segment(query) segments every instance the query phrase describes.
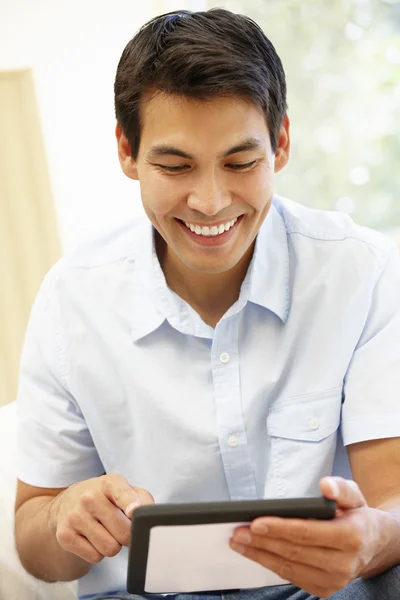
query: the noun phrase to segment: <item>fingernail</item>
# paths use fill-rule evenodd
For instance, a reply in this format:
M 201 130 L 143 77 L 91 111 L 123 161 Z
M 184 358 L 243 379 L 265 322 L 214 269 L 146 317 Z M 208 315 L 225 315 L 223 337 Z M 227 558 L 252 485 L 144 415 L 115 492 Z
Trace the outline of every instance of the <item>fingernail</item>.
M 269 533 L 268 532 L 268 527 L 266 524 L 260 523 L 254 523 L 251 527 L 252 532 L 256 534 L 261 534 L 261 535 Z
M 245 550 L 245 546 L 236 543 L 232 541 L 230 544 L 232 549 L 241 554 L 244 554 Z
M 243 544 L 250 544 L 252 540 L 251 534 L 247 531 L 239 531 L 241 532 L 236 532 L 234 538 L 234 543 Z
M 333 497 L 336 498 L 339 496 L 340 492 L 339 486 L 338 485 L 336 481 L 330 478 L 329 483 L 331 490 L 331 492 Z
M 134 510 L 136 508 L 140 506 L 140 503 L 138 502 L 133 502 L 127 506 L 125 510 L 125 514 L 129 517 L 130 517 Z
M 346 481 L 355 491 L 359 491 L 359 487 L 357 483 L 353 480 L 346 480 Z

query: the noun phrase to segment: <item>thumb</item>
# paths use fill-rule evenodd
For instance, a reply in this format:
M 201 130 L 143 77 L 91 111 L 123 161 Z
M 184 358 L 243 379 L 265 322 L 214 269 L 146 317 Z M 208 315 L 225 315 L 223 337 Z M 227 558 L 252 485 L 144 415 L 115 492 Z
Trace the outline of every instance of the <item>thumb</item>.
M 323 495 L 327 498 L 336 501 L 338 509 L 354 509 L 368 505 L 359 487 L 355 481 L 346 479 L 339 477 L 326 477 L 320 480 L 320 488 Z
M 127 517 L 131 518 L 134 510 L 139 506 L 150 505 L 155 503 L 153 496 L 145 489 L 132 486 L 130 486 L 133 491 L 136 495 L 136 499 L 127 506 L 124 511 Z
M 127 511 L 132 512 L 133 509 L 141 503 L 140 498 L 135 488 L 129 484 L 128 480 L 124 477 L 122 475 L 113 473 L 100 478 L 102 485 L 103 492 L 108 499 L 123 512 L 128 516 Z

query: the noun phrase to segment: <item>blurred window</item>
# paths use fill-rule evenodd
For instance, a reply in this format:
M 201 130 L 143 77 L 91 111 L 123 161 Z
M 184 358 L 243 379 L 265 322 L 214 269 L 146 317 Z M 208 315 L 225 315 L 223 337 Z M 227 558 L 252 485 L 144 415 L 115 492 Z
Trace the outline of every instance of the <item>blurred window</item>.
M 348 213 L 360 224 L 387 231 L 400 239 L 400 0 L 233 0 L 208 0 L 207 8 L 219 6 L 250 16 L 261 26 L 274 45 L 283 62 L 287 78 L 289 113 L 292 125 L 292 148 L 290 164 L 277 176 L 277 192 L 311 207 L 340 210 Z

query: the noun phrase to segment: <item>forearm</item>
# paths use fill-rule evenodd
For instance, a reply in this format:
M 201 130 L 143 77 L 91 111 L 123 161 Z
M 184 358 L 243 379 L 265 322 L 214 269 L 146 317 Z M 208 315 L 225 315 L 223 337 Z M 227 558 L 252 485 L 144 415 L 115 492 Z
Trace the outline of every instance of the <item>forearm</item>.
M 378 552 L 366 571 L 362 576 L 367 577 L 372 577 L 380 574 L 395 566 L 400 564 L 400 497 L 396 496 L 382 502 L 376 506 L 377 526 L 379 533 L 379 539 Z
M 55 515 L 57 498 L 43 496 L 30 499 L 18 509 L 15 518 L 15 537 L 17 550 L 22 564 L 27 571 L 36 578 L 47 582 L 66 581 L 72 581 L 85 575 L 91 568 L 92 564 L 69 552 L 62 549 L 56 538 L 56 528 Z

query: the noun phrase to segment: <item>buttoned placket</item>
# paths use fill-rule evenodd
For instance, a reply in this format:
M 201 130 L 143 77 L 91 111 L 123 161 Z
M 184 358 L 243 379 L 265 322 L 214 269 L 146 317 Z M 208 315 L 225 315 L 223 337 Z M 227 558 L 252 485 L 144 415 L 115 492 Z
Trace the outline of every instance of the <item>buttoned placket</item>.
M 212 344 L 211 355 L 211 365 L 213 381 L 217 426 L 217 432 L 222 460 L 231 500 L 252 499 L 257 499 L 256 482 L 251 462 L 244 422 L 241 398 L 239 354 L 239 315 L 235 314 L 221 320 L 215 328 Z

